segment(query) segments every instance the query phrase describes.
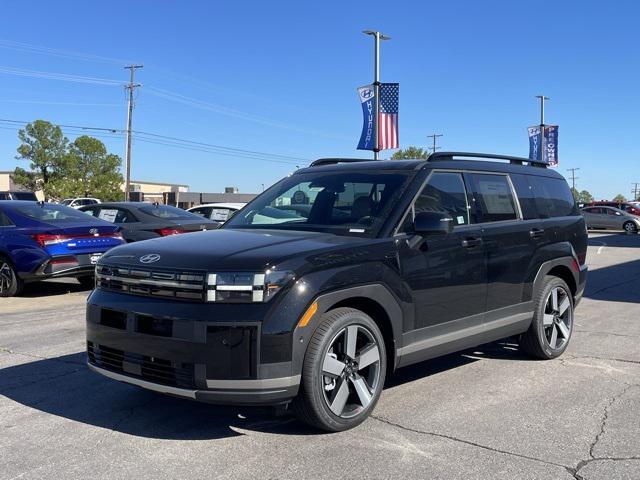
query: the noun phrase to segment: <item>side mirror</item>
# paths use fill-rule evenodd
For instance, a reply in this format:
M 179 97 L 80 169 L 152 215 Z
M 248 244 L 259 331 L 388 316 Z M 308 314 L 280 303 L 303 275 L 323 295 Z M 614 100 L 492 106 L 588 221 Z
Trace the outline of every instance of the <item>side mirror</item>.
M 420 212 L 416 214 L 414 221 L 414 230 L 416 234 L 425 235 L 434 235 L 451 233 L 453 230 L 453 219 L 448 214 L 440 212 Z

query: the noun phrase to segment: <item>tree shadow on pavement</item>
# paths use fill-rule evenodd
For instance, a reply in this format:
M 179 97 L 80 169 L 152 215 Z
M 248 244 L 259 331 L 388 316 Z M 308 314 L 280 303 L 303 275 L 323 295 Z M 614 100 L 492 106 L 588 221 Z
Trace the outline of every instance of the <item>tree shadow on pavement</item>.
M 608 247 L 635 248 L 640 248 L 640 235 L 636 234 L 618 233 L 611 233 L 608 231 L 597 232 L 602 234 L 595 237 L 590 234 L 588 241 L 588 245 L 592 247 L 599 247 L 603 246 Z
M 584 297 L 598 300 L 620 302 L 640 303 L 640 259 L 617 264 L 588 271 L 587 283 L 584 294 Z

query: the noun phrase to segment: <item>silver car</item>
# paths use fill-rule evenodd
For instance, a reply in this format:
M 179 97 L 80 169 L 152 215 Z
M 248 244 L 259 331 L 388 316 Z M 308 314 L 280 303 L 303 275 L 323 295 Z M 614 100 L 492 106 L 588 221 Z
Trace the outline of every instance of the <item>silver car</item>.
M 581 211 L 586 220 L 587 228 L 594 229 L 611 229 L 624 230 L 630 233 L 637 233 L 640 228 L 640 217 L 628 213 L 617 208 L 604 206 L 585 207 Z

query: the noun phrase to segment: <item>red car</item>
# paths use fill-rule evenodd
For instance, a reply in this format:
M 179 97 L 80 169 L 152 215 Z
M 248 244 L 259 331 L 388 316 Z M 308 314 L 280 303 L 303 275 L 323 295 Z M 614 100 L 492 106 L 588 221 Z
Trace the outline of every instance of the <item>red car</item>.
M 640 216 L 640 206 L 632 204 L 628 202 L 603 201 L 594 201 L 589 204 L 589 206 L 605 206 L 614 207 L 622 210 L 630 214 Z

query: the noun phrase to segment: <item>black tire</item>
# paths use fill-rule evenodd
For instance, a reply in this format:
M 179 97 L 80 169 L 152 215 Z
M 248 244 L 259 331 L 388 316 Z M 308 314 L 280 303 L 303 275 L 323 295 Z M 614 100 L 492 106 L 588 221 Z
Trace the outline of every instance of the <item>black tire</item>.
M 628 221 L 623 224 L 623 228 L 627 233 L 632 234 L 636 234 L 638 233 L 638 229 L 635 223 L 631 221 Z
M 12 263 L 6 258 L 0 255 L 0 297 L 10 297 L 18 295 L 22 292 L 24 285 L 23 281 L 18 276 L 16 273 Z
M 386 371 L 386 352 L 383 337 L 376 323 L 366 314 L 358 310 L 350 308 L 338 308 L 325 314 L 309 342 L 303 365 L 300 391 L 292 404 L 292 410 L 298 419 L 309 425 L 322 430 L 333 432 L 348 430 L 362 423 L 369 415 L 374 408 L 380 396 L 384 383 Z M 346 327 L 356 327 L 356 337 L 360 345 L 364 345 L 359 350 L 355 350 L 357 360 L 364 358 L 363 352 L 372 348 L 374 340 L 378 350 L 379 359 L 369 367 L 360 368 L 357 363 L 349 364 L 349 358 L 340 353 L 334 354 L 340 344 L 340 336 L 344 335 L 344 344 L 346 344 L 348 332 L 353 330 Z M 330 381 L 322 368 L 328 356 L 343 359 L 347 368 Z M 335 399 L 342 390 L 345 384 L 348 391 L 348 399 L 353 400 L 354 404 L 345 403 L 342 408 L 343 415 L 336 415 L 329 405 L 329 396 L 333 394 Z M 370 398 L 366 406 L 362 408 L 362 398 L 355 388 L 357 382 L 361 389 L 362 379 L 368 377 L 366 384 Z
M 87 276 L 77 277 L 77 279 L 80 284 L 83 288 L 84 289 L 89 290 L 93 290 L 95 287 L 95 278 L 92 274 L 91 276 Z
M 572 293 L 567 284 L 561 278 L 547 275 L 544 279 L 541 287 L 534 297 L 534 316 L 528 331 L 520 337 L 520 346 L 523 351 L 536 358 L 546 360 L 558 357 L 566 350 L 573 330 L 573 312 L 574 306 Z M 558 289 L 556 304 L 559 305 L 556 312 L 550 307 L 553 302 L 553 289 Z M 553 330 L 556 329 L 555 340 L 555 347 L 552 343 L 554 338 Z M 560 310 L 566 305 L 562 315 L 558 315 Z M 557 344 L 560 338 L 562 340 L 561 344 Z

